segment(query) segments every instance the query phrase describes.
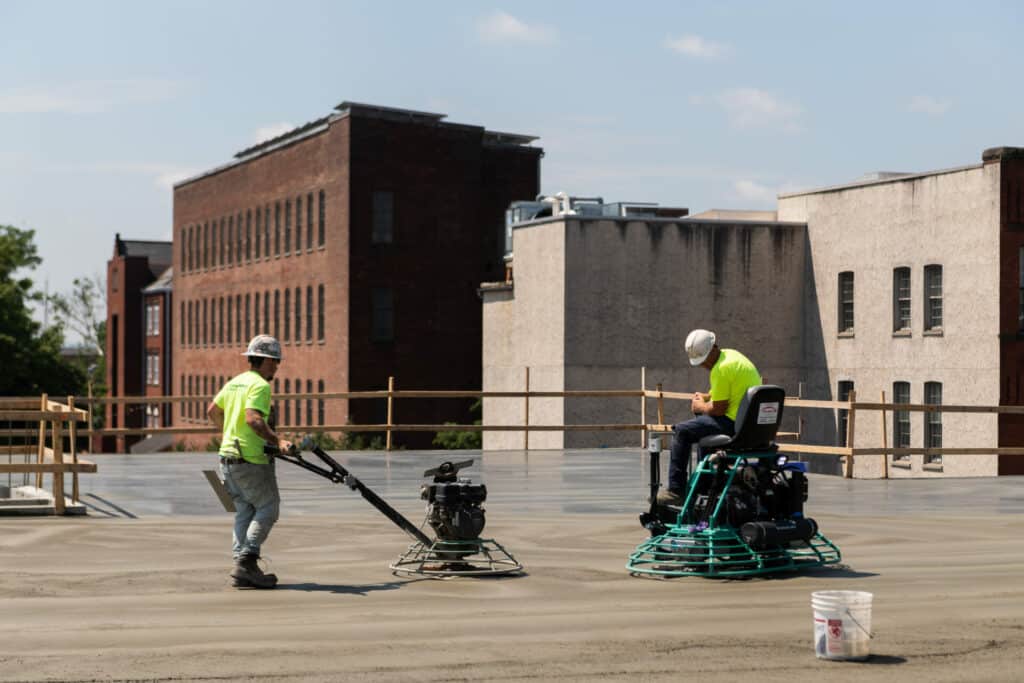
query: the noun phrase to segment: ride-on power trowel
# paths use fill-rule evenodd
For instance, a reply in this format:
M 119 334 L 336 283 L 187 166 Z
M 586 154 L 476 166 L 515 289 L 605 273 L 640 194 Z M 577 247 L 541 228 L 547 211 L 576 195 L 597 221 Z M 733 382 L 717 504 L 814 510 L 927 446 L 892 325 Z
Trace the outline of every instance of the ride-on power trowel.
M 780 455 L 774 441 L 782 416 L 786 392 L 779 386 L 765 385 L 749 388 L 737 412 L 735 435 L 712 435 L 699 441 L 699 453 L 711 452 L 702 458 L 689 480 L 688 491 L 681 509 L 657 504 L 660 475 L 660 445 L 657 435 L 650 439 L 651 508 L 640 516 L 641 524 L 650 531 L 651 538 L 639 545 L 630 557 L 626 568 L 636 575 L 738 577 L 797 570 L 838 563 L 842 557 L 838 548 L 820 533 L 814 520 L 802 514 L 808 491 L 805 463 L 788 461 L 786 455 Z

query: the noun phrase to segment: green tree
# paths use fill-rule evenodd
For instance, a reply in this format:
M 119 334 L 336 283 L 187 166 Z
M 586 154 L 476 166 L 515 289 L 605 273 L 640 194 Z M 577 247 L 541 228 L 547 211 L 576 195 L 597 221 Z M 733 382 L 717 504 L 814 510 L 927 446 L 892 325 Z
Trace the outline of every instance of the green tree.
M 3 360 L 4 370 L 0 375 L 0 395 L 18 395 L 23 396 L 47 393 L 57 396 L 78 393 L 84 385 L 84 374 L 61 359 L 60 351 L 63 340 L 62 330 L 58 325 L 45 329 L 33 319 L 28 304 L 33 301 L 42 301 L 43 295 L 33 290 L 33 281 L 26 277 L 17 277 L 19 270 L 33 269 L 41 263 L 33 240 L 35 231 L 18 229 L 12 226 L 0 225 L 0 356 Z
M 480 449 L 482 445 L 482 433 L 478 431 L 445 430 L 437 432 L 432 442 L 433 445 L 439 448 L 448 450 L 463 449 Z M 482 399 L 477 399 L 471 406 L 469 411 L 471 415 L 480 415 L 482 408 Z M 473 425 L 481 425 L 481 420 L 479 417 L 473 421 Z M 446 422 L 445 425 L 453 425 L 457 423 Z
M 82 372 L 93 386 L 93 395 L 99 397 L 106 395 L 106 361 L 105 356 L 106 336 L 105 284 L 98 275 L 86 278 L 73 279 L 73 290 L 69 295 L 55 294 L 48 298 L 59 326 L 78 335 L 82 340 L 78 355 L 68 358 L 68 362 Z M 103 411 L 95 411 L 94 420 L 101 422 L 95 426 L 102 427 Z

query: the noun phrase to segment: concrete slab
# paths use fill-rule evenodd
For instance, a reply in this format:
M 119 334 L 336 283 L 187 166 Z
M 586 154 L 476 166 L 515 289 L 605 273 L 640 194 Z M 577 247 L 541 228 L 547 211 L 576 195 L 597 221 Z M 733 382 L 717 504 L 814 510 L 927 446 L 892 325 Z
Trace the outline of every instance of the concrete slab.
M 200 473 L 212 463 L 212 455 L 99 456 L 99 474 L 81 477 L 91 518 L 0 519 L 0 681 L 89 680 L 345 681 L 524 680 L 669 681 L 687 677 L 707 681 L 929 680 L 1017 680 L 1024 651 L 1024 548 L 1019 540 L 1024 503 L 1020 478 L 883 482 L 812 477 L 809 511 L 843 551 L 845 566 L 797 575 L 745 580 L 655 580 L 630 577 L 624 567 L 628 554 L 645 536 L 636 519 L 644 497 L 645 458 L 639 450 L 489 453 L 466 474 L 489 485 L 487 531 L 524 562 L 526 576 L 493 580 L 396 579 L 386 568 L 409 543 L 405 535 L 348 489 L 281 465 L 284 512 L 264 551 L 282 582 L 277 591 L 237 591 L 228 584 L 230 521 Z M 865 590 L 874 593 L 872 658 L 864 663 L 823 662 L 813 656 L 810 592 L 827 589 Z M 338 458 L 417 524 L 424 510 L 417 493 L 422 470 L 436 465 L 446 454 L 344 454 Z

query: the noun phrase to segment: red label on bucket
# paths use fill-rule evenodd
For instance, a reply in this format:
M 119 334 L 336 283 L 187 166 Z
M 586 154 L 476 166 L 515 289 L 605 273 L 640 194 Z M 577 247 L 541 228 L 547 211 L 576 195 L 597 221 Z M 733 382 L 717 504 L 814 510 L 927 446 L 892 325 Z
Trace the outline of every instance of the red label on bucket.
M 843 654 L 842 631 L 842 619 L 827 619 L 828 643 L 828 652 L 831 654 L 836 653 Z

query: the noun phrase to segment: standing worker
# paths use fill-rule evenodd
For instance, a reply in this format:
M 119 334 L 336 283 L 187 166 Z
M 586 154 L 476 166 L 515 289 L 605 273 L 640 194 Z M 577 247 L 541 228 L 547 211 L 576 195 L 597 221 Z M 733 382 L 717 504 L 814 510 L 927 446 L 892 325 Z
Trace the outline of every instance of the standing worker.
M 667 488 L 658 493 L 657 500 L 659 504 L 680 506 L 685 502 L 689 460 L 692 446 L 705 437 L 718 434 L 734 435 L 735 421 L 740 404 L 749 388 L 762 384 L 762 379 L 756 367 L 746 356 L 734 349 L 721 349 L 716 343 L 716 335 L 709 330 L 697 329 L 690 332 L 685 341 L 685 350 L 691 366 L 701 366 L 710 371 L 710 393 L 696 393 L 691 403 L 692 411 L 696 417 L 673 426 L 673 435 Z
M 280 499 L 273 461 L 264 453 L 265 444 L 283 451 L 293 446 L 290 442 L 279 437 L 267 422 L 271 408 L 271 389 L 270 384 L 281 362 L 281 346 L 277 339 L 268 335 L 258 335 L 251 340 L 244 355 L 248 357 L 250 369 L 229 380 L 209 404 L 206 415 L 222 432 L 220 451 L 220 469 L 227 489 L 236 507 L 233 535 L 233 556 L 235 564 L 231 574 L 235 586 L 267 589 L 276 587 L 277 577 L 273 574 L 264 574 L 258 564 L 261 547 L 279 516 Z

